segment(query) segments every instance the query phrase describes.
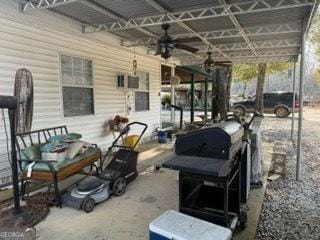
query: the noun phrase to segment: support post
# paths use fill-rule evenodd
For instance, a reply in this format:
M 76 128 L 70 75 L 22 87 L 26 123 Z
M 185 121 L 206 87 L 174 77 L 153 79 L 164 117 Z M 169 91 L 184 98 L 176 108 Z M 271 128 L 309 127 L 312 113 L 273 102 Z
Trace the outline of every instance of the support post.
M 195 101 L 195 88 L 194 73 L 192 73 L 191 76 L 191 96 L 190 111 L 190 122 L 193 123 L 194 121 L 194 109 L 195 105 L 194 107 Z
M 204 119 L 207 120 L 208 118 L 208 77 L 206 77 L 205 80 L 204 98 Z
M 295 110 L 296 94 L 295 95 L 296 90 L 295 92 L 296 86 L 296 59 L 294 59 L 293 66 L 293 75 L 292 80 L 293 78 L 293 91 L 292 91 L 293 93 L 292 108 L 291 131 L 291 140 L 293 143 L 294 139 L 294 124 Z
M 175 105 L 175 87 L 172 83 L 171 81 L 170 85 L 171 83 L 171 105 Z M 175 122 L 175 110 L 172 106 L 171 108 L 171 122 L 174 126 Z M 175 74 L 175 67 L 172 67 L 171 70 L 171 76 L 172 78 Z
M 10 125 L 11 151 L 12 177 L 13 191 L 14 201 L 13 214 L 20 214 L 21 212 L 20 204 L 19 191 L 19 183 L 18 170 L 17 155 L 16 151 L 15 132 L 15 121 L 16 109 L 9 109 L 8 111 L 9 115 Z
M 18 165 L 17 160 L 16 146 L 15 133 L 15 118 L 17 105 L 17 101 L 16 97 L 6 96 L 0 96 L 0 108 L 7 109 L 8 109 L 9 119 L 10 125 L 10 129 L 11 151 L 11 161 L 12 179 L 13 191 L 14 205 L 12 211 L 13 209 L 13 214 L 20 214 L 22 211 L 20 206 L 19 189 Z
M 305 24 L 303 21 L 302 26 L 302 35 L 301 50 L 300 71 L 299 95 L 299 109 L 298 128 L 297 149 L 297 153 L 296 174 L 296 180 L 299 181 L 300 179 L 300 169 L 302 158 L 302 131 L 303 125 L 302 127 L 303 121 L 303 107 L 304 91 L 303 86 L 304 88 L 304 81 L 305 75 L 304 71 L 305 67 L 305 53 L 306 37 L 305 28 Z

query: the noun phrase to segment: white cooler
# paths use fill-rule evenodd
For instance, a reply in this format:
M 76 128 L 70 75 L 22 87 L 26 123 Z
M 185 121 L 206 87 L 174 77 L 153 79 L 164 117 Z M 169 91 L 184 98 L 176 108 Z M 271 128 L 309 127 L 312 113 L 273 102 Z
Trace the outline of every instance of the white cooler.
M 207 222 L 172 210 L 169 210 L 150 223 L 149 228 L 149 239 L 152 240 L 230 240 L 232 237 L 232 233 L 230 229 Z

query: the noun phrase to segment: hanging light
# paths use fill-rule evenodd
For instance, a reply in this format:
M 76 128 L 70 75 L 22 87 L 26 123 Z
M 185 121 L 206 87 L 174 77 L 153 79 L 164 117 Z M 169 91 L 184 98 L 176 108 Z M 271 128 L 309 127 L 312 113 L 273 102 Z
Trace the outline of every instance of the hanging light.
M 160 54 L 162 58 L 167 59 L 171 56 L 174 49 L 174 44 L 170 42 L 160 42 L 159 45 Z
M 166 33 L 162 36 L 160 38 L 158 41 L 158 50 L 162 58 L 167 59 L 171 56 L 175 46 L 173 39 L 168 35 L 168 31 L 170 27 L 170 25 L 168 24 L 163 24 L 162 27 L 165 32 Z
M 214 65 L 214 62 L 212 58 L 211 59 L 212 52 L 208 51 L 207 53 L 208 57 L 206 59 L 203 64 L 204 66 L 204 68 L 207 73 L 211 73 L 213 69 Z
M 137 68 L 137 63 L 135 51 L 135 47 L 134 49 L 134 58 L 132 67 L 133 71 L 133 75 L 136 76 Z

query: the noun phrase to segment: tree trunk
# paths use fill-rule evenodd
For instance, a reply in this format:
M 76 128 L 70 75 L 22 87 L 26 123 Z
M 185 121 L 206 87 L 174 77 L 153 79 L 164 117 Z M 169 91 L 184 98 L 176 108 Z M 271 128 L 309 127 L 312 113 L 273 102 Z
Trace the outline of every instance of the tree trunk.
M 242 99 L 245 99 L 246 97 L 247 81 L 246 83 L 245 81 L 244 85 L 242 97 Z
M 214 120 L 216 119 L 218 115 L 217 102 L 217 69 L 215 68 L 212 73 L 212 92 L 211 109 L 211 119 Z
M 228 71 L 228 67 L 223 67 L 219 66 L 216 71 L 216 93 L 217 107 L 217 111 L 220 115 L 221 118 L 224 118 L 227 114 L 227 97 L 228 99 L 227 92 L 227 81 Z
M 231 91 L 232 75 L 232 66 L 231 66 L 229 67 L 228 68 L 227 84 L 227 88 L 226 90 L 227 96 L 226 107 L 227 111 L 230 111 L 230 105 Z
M 263 104 L 264 106 L 263 99 L 263 95 L 265 78 L 267 66 L 267 63 L 260 63 L 258 66 L 258 79 L 256 89 L 256 95 L 255 110 L 261 113 L 263 113 Z

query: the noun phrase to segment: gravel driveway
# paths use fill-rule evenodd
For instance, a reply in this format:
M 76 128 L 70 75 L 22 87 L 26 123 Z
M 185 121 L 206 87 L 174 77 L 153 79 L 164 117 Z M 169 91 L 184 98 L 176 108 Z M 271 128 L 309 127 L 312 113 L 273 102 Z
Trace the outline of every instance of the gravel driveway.
M 258 226 L 256 239 L 260 240 L 278 239 L 276 240 L 284 239 L 288 240 L 299 239 L 307 240 L 311 239 L 320 240 L 320 141 L 320 109 L 306 109 L 305 116 L 303 134 L 303 161 L 301 167 L 301 182 L 295 182 L 296 152 L 296 147 L 287 139 L 290 139 L 291 118 L 283 119 L 278 119 L 270 116 L 265 118 L 262 129 L 263 137 L 265 141 L 275 141 L 277 148 L 287 153 L 287 172 L 286 177 L 278 179 L 272 182 L 268 182 L 267 188 Z

